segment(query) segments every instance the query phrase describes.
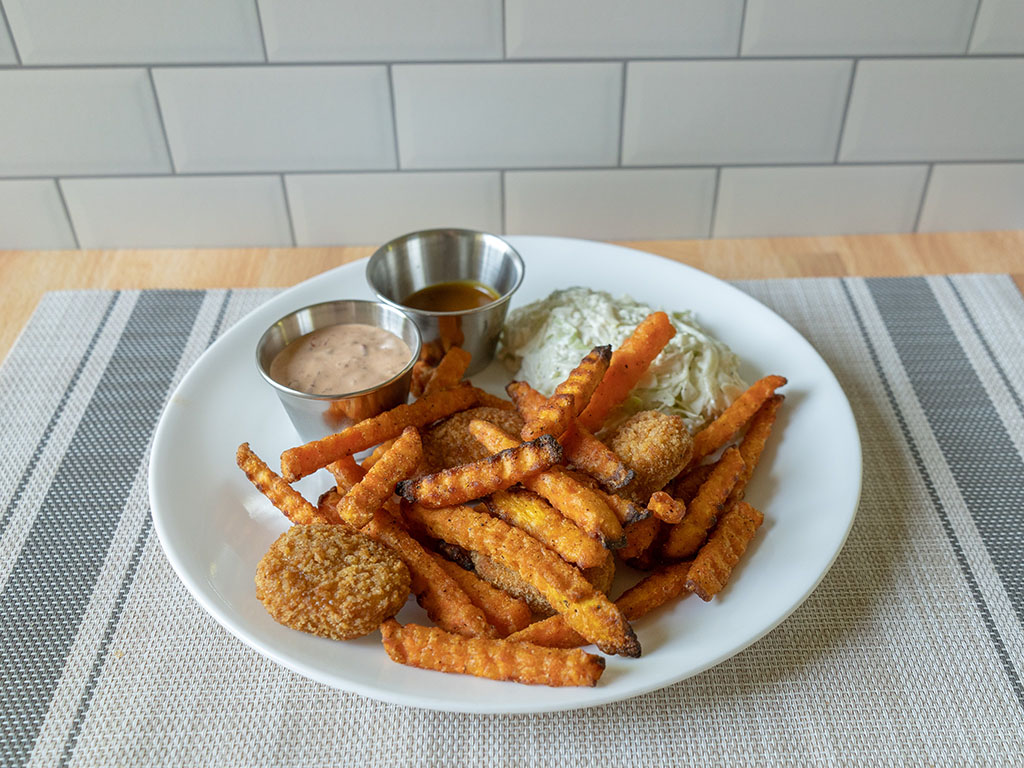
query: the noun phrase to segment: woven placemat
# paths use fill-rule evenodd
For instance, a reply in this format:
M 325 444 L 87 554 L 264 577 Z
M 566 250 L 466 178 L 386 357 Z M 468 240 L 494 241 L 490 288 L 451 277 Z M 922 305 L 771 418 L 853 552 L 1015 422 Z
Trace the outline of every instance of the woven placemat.
M 272 295 L 272 291 L 65 292 L 46 295 L 0 372 L 0 681 L 0 765 L 274 765 L 558 765 L 593 766 L 887 764 L 911 765 L 1024 764 L 1024 566 L 1024 300 L 1008 277 L 973 275 L 931 278 L 763 280 L 738 284 L 786 318 L 811 341 L 835 372 L 854 408 L 864 447 L 864 488 L 856 522 L 841 556 L 814 594 L 784 623 L 746 651 L 703 674 L 651 694 L 589 710 L 540 715 L 474 716 L 413 710 L 331 690 L 279 667 L 238 642 L 206 615 L 172 573 L 151 526 L 146 485 L 150 439 L 162 405 L 184 373 L 217 335 Z

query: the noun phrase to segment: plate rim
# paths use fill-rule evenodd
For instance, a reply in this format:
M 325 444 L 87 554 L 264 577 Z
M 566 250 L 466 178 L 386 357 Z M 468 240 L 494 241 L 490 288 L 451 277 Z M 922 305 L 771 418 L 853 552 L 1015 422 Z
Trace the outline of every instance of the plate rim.
M 744 641 L 692 668 L 625 691 L 597 686 L 588 690 L 592 695 L 583 703 L 546 700 L 541 697 L 529 706 L 492 706 L 483 708 L 476 702 L 465 703 L 400 693 L 351 680 L 340 682 L 322 680 L 296 662 L 235 624 L 194 582 L 194 578 L 168 541 L 169 532 L 165 529 L 163 515 L 157 512 L 162 503 L 156 497 L 157 469 L 161 464 L 158 460 L 166 446 L 167 417 L 178 393 L 193 374 L 216 349 L 229 344 L 234 335 L 242 333 L 250 317 L 267 310 L 269 304 L 283 303 L 311 285 L 367 261 L 366 257 L 344 263 L 285 288 L 245 314 L 202 352 L 169 395 L 153 432 L 147 480 L 151 519 L 163 552 L 175 573 L 189 593 L 218 624 L 248 647 L 276 663 L 316 683 L 376 700 L 423 710 L 475 714 L 525 714 L 580 710 L 626 700 L 667 687 L 704 672 L 738 654 L 763 638 L 793 614 L 819 586 L 844 548 L 856 517 L 863 489 L 863 443 L 850 401 L 835 373 L 810 341 L 772 308 L 723 279 L 687 264 L 656 254 L 610 243 L 573 238 L 541 236 L 507 236 L 507 240 L 520 252 L 536 242 L 581 244 L 622 251 L 621 256 L 663 260 L 686 273 L 695 274 L 755 303 L 798 337 L 818 360 L 842 398 L 843 414 L 856 445 L 855 490 L 845 528 L 828 560 L 814 581 L 777 617 Z

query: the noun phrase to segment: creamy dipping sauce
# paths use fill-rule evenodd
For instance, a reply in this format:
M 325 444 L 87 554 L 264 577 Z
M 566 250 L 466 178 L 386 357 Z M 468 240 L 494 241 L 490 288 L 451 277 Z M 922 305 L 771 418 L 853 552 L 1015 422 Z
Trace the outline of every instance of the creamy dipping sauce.
M 336 395 L 352 393 L 376 386 L 392 378 L 408 365 L 412 356 L 410 348 L 401 338 L 381 328 L 363 324 L 339 324 L 318 329 L 290 342 L 270 363 L 270 376 L 277 382 L 292 389 L 315 395 Z

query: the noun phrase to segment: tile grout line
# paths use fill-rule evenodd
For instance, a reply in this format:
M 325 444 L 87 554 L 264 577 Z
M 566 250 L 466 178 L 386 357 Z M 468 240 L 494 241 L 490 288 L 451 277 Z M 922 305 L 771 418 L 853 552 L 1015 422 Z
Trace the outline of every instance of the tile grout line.
M 502 169 L 499 173 L 500 205 L 500 230 L 503 236 L 507 234 L 506 192 L 506 171 Z
M 628 62 L 623 59 L 621 70 L 620 107 L 618 144 L 617 167 L 623 167 L 624 132 L 626 105 L 626 95 L 628 67 Z
M 395 170 L 402 171 L 402 166 L 400 152 L 400 146 L 398 133 L 397 118 L 396 100 L 394 84 L 393 65 L 388 64 L 386 69 L 388 88 L 391 117 L 391 125 L 393 133 L 393 146 L 395 157 Z
M 984 0 L 977 0 L 975 12 L 972 21 L 963 53 L 964 56 L 970 56 L 970 50 L 979 16 L 981 7 Z
M 265 63 L 269 63 L 269 59 L 262 16 L 258 0 L 252 0 L 254 5 L 259 32 L 262 50 Z
M 930 185 L 933 170 L 936 163 L 930 163 L 928 168 L 923 186 L 921 197 L 912 229 L 910 231 L 915 233 L 919 232 L 919 227 Z
M 285 174 L 281 173 L 279 176 L 283 198 L 292 246 L 297 247 L 297 241 L 290 200 L 285 179 Z
M 0 18 L 5 26 L 12 45 L 18 67 L 23 66 L 23 60 L 21 56 L 13 30 L 7 16 L 2 0 L 0 0 Z
M 82 248 L 70 211 L 62 186 L 59 179 L 55 177 L 53 179 L 55 186 L 72 234 L 76 249 L 81 250 Z
M 157 113 L 158 119 L 161 129 L 168 158 L 171 168 L 171 175 L 177 175 L 178 171 L 176 165 L 170 143 L 161 106 L 156 87 L 152 67 L 147 67 L 146 69 Z
M 715 169 L 715 175 L 714 192 L 712 198 L 712 202 L 707 239 L 713 239 L 714 237 L 716 219 L 718 207 L 718 202 L 721 186 L 721 179 L 722 167 L 720 166 Z
M 740 59 L 742 56 L 742 46 L 748 7 L 748 0 L 743 0 L 737 46 L 735 57 Z
M 833 160 L 833 164 L 838 165 L 840 153 L 850 106 L 852 98 L 852 94 L 858 66 L 859 59 L 854 59 L 851 71 L 843 110 L 840 123 Z
M 507 60 L 507 21 L 506 0 L 501 0 L 501 32 L 502 52 L 501 59 L 502 61 Z

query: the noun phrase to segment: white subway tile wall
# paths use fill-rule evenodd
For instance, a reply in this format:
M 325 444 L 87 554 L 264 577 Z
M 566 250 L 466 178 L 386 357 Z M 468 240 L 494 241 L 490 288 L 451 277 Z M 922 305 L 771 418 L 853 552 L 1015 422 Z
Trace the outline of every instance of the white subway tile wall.
M 920 231 L 984 230 L 1007 228 L 1024 229 L 1024 163 L 1011 164 L 976 164 L 936 165 L 933 169 L 928 191 L 924 201 L 920 223 Z
M 685 238 L 1024 228 L 1024 2 L 1017 0 L 652 0 L 379 0 L 150 0 L 138 4 L 116 0 L 0 0 L 0 248 L 375 244 L 415 228 L 454 225 L 505 233 L 557 234 L 602 239 Z
M 67 179 L 60 182 L 82 248 L 106 248 L 118 246 L 186 247 L 249 246 L 259 245 L 276 246 L 289 245 L 292 241 L 281 179 L 277 175 L 234 177 L 151 177 L 128 179 Z
M 5 248 L 50 249 L 69 249 L 77 247 L 56 182 L 52 180 L 0 180 L 0 229 Z
M 376 61 L 482 59 L 501 59 L 503 50 L 501 0 L 447 0 L 443 2 L 427 2 L 416 0 L 259 0 L 259 5 L 269 61 Z
M 706 237 L 709 231 L 715 187 L 715 172 L 711 169 L 657 169 L 647 170 L 617 169 L 607 170 L 508 172 L 505 179 L 506 225 L 508 233 L 566 236 L 613 240 L 640 238 L 659 239 L 694 238 Z
M 501 230 L 501 180 L 498 171 L 456 172 L 313 174 L 285 176 L 297 245 L 320 245 L 336 243 L 361 244 L 379 244 L 406 232 L 435 227 L 454 227 L 493 231 Z
M 927 166 L 826 166 L 804 167 L 728 168 L 722 170 L 713 234 L 717 237 L 744 237 L 766 235 L 786 236 L 904 232 L 913 230 L 927 174 Z

